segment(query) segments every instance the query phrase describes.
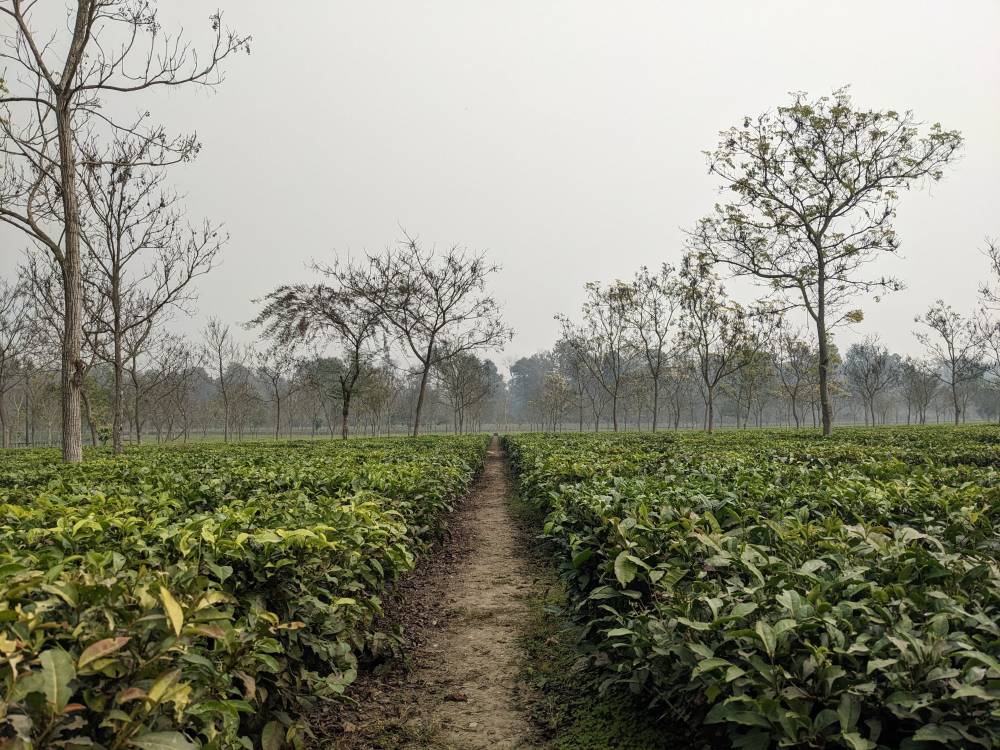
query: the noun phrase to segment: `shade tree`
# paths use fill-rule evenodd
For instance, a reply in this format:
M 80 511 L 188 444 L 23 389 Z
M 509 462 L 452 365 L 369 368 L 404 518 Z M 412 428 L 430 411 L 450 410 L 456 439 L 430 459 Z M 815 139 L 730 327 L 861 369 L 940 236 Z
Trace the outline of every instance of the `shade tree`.
M 961 134 L 937 124 L 926 126 L 911 112 L 859 109 L 845 88 L 814 100 L 798 91 L 789 104 L 743 120 L 741 125 L 722 131 L 717 146 L 707 154 L 710 173 L 719 178 L 727 198 L 689 234 L 692 248 L 711 262 L 759 282 L 786 309 L 804 310 L 815 327 L 818 347 L 818 382 L 824 434 L 830 434 L 833 418 L 829 385 L 831 333 L 839 326 L 862 319 L 863 313 L 855 304 L 859 296 L 875 297 L 903 288 L 899 280 L 873 272 L 872 263 L 897 251 L 900 242 L 893 225 L 902 191 L 925 182 L 939 180 L 963 144 Z

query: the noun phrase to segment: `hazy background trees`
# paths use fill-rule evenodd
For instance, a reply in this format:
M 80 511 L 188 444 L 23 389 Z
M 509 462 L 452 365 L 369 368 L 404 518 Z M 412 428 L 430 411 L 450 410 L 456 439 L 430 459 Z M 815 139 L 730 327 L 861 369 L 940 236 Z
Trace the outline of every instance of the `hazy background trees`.
M 23 133 L 6 124 L 8 174 L 0 181 L 0 218 L 26 229 L 33 240 L 18 278 L 0 281 L 0 427 L 4 444 L 45 444 L 62 435 L 64 455 L 73 459 L 67 404 L 67 361 L 92 444 L 109 443 L 116 453 L 128 442 L 284 438 L 516 429 L 575 430 L 781 426 L 830 428 L 832 424 L 1000 420 L 1000 249 L 989 238 L 983 251 L 986 271 L 977 307 L 962 315 L 941 300 L 920 316 L 912 342 L 883 341 L 871 334 L 840 352 L 833 335 L 846 325 L 866 334 L 858 300 L 901 287 L 902 281 L 866 273 L 871 260 L 900 246 L 892 225 L 900 189 L 939 178 L 962 144 L 959 133 L 921 125 L 908 113 L 856 109 L 843 89 L 816 101 L 797 93 L 791 103 L 724 132 L 709 161 L 728 197 L 690 233 L 678 268 L 667 263 L 587 284 L 580 310 L 557 316 L 562 333 L 551 349 L 506 362 L 496 356 L 513 335 L 488 284 L 500 268 L 486 253 L 452 245 L 440 250 L 407 235 L 381 252 L 346 255 L 304 269 L 299 282 L 278 286 L 259 301 L 249 323 L 210 317 L 198 342 L 170 330 L 174 316 L 194 313 L 198 279 L 218 266 L 229 237 L 214 221 L 188 222 L 187 207 L 165 180 L 164 167 L 195 156 L 197 143 L 145 123 L 73 133 L 80 288 L 67 269 L 63 184 L 53 170 L 61 157 L 46 157 L 48 123 L 29 120 Z M 216 51 L 209 63 L 175 69 L 136 83 L 218 82 L 218 63 L 246 41 L 215 26 Z M 765 287 L 761 299 L 749 298 L 732 276 L 749 278 Z M 49 158 L 49 173 L 39 176 L 26 154 Z M 79 343 L 67 342 L 67 330 L 79 326 Z M 93 116 L 89 99 L 79 111 Z

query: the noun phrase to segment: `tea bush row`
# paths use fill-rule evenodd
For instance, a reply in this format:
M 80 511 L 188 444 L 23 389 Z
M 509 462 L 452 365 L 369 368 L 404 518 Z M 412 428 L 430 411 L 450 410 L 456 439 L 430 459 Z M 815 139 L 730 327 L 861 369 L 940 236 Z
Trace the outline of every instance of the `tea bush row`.
M 544 531 L 560 563 L 579 616 L 609 666 L 606 685 L 623 684 L 650 697 L 668 721 L 722 734 L 733 747 L 959 748 L 1000 746 L 1000 570 L 997 563 L 1000 515 L 999 428 L 843 430 L 826 440 L 810 432 L 733 432 L 714 435 L 519 435 L 505 440 L 524 495 L 548 511 Z
M 486 439 L 473 437 L 134 449 L 118 459 L 97 453 L 81 466 L 61 467 L 49 451 L 0 453 L 0 732 L 0 747 L 183 750 L 189 748 L 274 748 L 303 743 L 303 725 L 297 720 L 321 701 L 341 695 L 355 677 L 358 657 L 388 637 L 374 626 L 384 591 L 442 531 L 448 511 L 481 467 Z

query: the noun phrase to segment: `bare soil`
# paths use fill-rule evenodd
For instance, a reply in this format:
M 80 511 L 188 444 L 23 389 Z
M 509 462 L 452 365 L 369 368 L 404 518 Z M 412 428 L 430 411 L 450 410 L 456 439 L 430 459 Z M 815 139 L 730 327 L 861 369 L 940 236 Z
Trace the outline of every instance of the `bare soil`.
M 451 520 L 452 538 L 409 577 L 387 606 L 387 617 L 404 627 L 407 662 L 379 675 L 368 674 L 350 690 L 358 704 L 318 719 L 314 727 L 321 739 L 320 746 L 347 750 L 390 748 L 447 750 L 514 749 L 530 750 L 541 745 L 527 708 L 532 698 L 529 687 L 520 681 L 525 657 L 518 640 L 531 613 L 529 602 L 538 585 L 507 502 L 510 489 L 507 467 L 498 439 L 493 439 L 483 474 Z

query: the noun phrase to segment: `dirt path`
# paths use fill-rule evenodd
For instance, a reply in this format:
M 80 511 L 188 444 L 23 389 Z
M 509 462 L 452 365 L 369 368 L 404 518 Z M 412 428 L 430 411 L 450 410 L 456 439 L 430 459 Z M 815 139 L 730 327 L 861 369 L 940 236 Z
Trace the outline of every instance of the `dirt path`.
M 521 708 L 527 688 L 518 681 L 524 656 L 517 641 L 529 613 L 526 599 L 535 585 L 530 566 L 518 542 L 518 531 L 506 504 L 509 490 L 507 466 L 496 438 L 488 453 L 484 473 L 453 519 L 454 541 L 427 569 L 419 570 L 405 595 L 403 609 L 415 610 L 403 618 L 411 630 L 416 618 L 419 634 L 412 636 L 411 669 L 392 680 L 369 686 L 356 714 L 341 725 L 346 731 L 333 745 L 341 749 L 382 748 L 469 750 L 484 748 L 529 750 L 535 746 L 533 725 Z

